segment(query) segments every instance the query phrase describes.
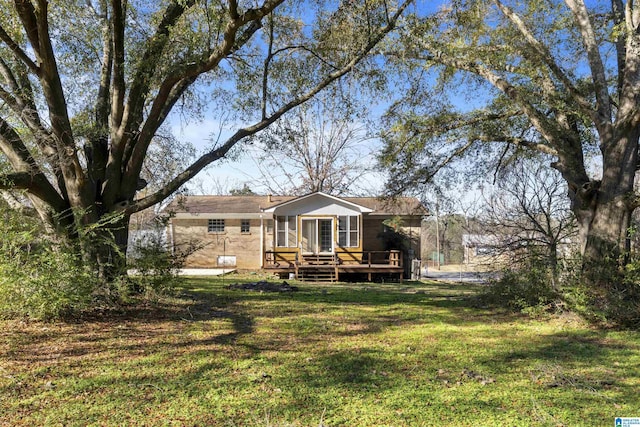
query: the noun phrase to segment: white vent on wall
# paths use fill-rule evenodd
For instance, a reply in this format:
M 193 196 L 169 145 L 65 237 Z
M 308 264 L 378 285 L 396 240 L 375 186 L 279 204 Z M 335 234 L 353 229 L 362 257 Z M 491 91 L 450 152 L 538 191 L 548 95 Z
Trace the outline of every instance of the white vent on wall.
M 228 255 L 224 256 L 218 256 L 217 259 L 217 265 L 220 266 L 236 266 L 236 256 L 234 255 Z

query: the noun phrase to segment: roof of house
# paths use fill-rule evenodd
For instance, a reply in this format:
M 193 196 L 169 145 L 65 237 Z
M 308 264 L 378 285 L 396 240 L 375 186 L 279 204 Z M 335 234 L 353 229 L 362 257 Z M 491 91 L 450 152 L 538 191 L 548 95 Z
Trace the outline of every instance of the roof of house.
M 263 196 L 254 195 L 232 196 L 204 196 L 192 195 L 190 196 L 180 196 L 175 199 L 165 208 L 165 212 L 182 212 L 194 214 L 225 214 L 234 213 L 238 214 L 249 213 L 258 213 L 264 210 L 299 198 L 298 196 L 277 196 L 273 195 Z M 371 209 L 370 215 L 426 215 L 428 211 L 417 198 L 410 197 L 400 197 L 392 199 L 386 199 L 374 197 L 337 197 L 341 199 Z

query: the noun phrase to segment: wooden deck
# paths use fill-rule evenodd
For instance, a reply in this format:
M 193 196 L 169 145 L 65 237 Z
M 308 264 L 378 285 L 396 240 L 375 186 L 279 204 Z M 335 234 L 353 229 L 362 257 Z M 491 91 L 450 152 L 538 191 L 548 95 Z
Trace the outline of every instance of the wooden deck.
M 268 272 L 285 276 L 293 274 L 296 279 L 304 281 L 337 281 L 346 274 L 355 275 L 366 275 L 368 281 L 372 281 L 376 275 L 397 275 L 399 280 L 403 281 L 404 269 L 402 262 L 402 254 L 398 251 L 376 251 L 360 252 L 338 253 L 330 255 L 300 255 L 294 251 L 268 251 L 265 255 L 265 265 L 263 269 Z

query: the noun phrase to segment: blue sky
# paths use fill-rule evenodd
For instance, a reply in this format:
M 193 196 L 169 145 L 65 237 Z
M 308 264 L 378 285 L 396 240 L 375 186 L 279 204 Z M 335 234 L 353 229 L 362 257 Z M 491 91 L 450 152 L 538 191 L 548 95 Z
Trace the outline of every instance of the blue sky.
M 186 185 L 189 191 L 198 194 L 214 194 L 240 188 L 247 184 L 255 193 L 266 194 L 268 189 L 261 174 L 256 165 L 256 148 L 244 142 L 240 142 L 236 154 L 227 159 L 217 161 L 213 163 Z M 178 123 L 172 125 L 173 134 L 181 141 L 189 141 L 195 145 L 197 152 L 201 153 L 211 146 L 212 135 L 217 135 L 220 130 L 220 124 L 216 121 L 206 119 L 200 122 L 183 126 Z M 379 194 L 384 184 L 384 175 L 372 173 L 363 177 L 361 181 L 354 184 L 354 190 L 359 193 L 359 188 L 366 188 L 373 193 Z M 379 146 L 380 142 L 374 139 L 366 142 L 359 148 L 361 156 L 356 161 L 364 167 L 373 166 L 374 160 L 371 153 Z M 224 140 L 236 130 L 230 126 L 220 134 L 220 139 Z M 247 123 L 238 123 L 238 127 Z
M 213 193 L 242 187 L 246 183 L 253 191 L 264 194 L 267 190 L 263 183 L 263 178 L 257 168 L 254 159 L 251 155 L 251 147 L 240 142 L 240 154 L 229 160 L 215 162 L 198 175 L 187 187 L 193 192 Z M 215 115 L 210 112 L 205 112 L 205 118 L 202 122 L 194 123 L 183 127 L 177 124 L 172 125 L 174 133 L 178 139 L 194 143 L 198 152 L 202 152 L 210 143 L 212 135 L 217 135 L 220 131 L 220 124 L 216 121 L 207 118 Z M 455 105 L 460 106 L 462 110 L 469 110 L 480 106 L 489 95 L 481 88 L 472 93 L 461 91 L 450 99 Z M 382 175 L 370 177 L 362 186 L 381 191 L 384 185 L 384 179 Z M 220 139 L 224 140 L 229 136 L 239 127 L 246 126 L 249 122 L 238 123 L 231 123 L 220 134 Z M 443 3 L 439 1 L 433 2 L 417 1 L 416 9 L 421 11 L 432 10 Z M 380 116 L 387 105 L 383 102 L 372 108 L 372 114 Z M 372 141 L 368 147 L 362 149 L 375 149 L 379 141 Z M 371 157 L 366 157 L 364 164 L 370 166 L 372 161 Z

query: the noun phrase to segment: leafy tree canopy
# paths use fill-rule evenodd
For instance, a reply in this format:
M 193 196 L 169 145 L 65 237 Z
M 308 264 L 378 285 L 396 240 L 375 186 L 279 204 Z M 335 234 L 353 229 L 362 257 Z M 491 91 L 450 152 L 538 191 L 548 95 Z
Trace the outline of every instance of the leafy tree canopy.
M 638 144 L 640 117 L 640 3 L 615 0 L 607 4 L 577 0 L 552 1 L 453 0 L 431 16 L 413 15 L 401 38 L 402 49 L 392 60 L 408 75 L 404 98 L 392 106 L 387 117 L 386 148 L 381 156 L 381 163 L 390 169 L 390 188 L 400 191 L 427 184 L 439 173 L 446 172 L 455 164 L 466 166 L 469 174 L 482 173 L 508 163 L 516 156 L 526 153 L 542 153 L 553 158 L 551 166 L 559 171 L 567 184 L 572 208 L 578 221 L 583 253 L 588 263 L 615 258 L 624 250 L 631 213 L 638 206 L 633 184 L 638 161 Z
M 120 250 L 126 243 L 128 217 L 167 198 L 208 165 L 224 157 L 243 139 L 264 130 L 286 113 L 326 89 L 333 88 L 347 74 L 374 79 L 375 67 L 370 66 L 369 53 L 393 28 L 410 1 L 398 4 L 383 0 L 362 3 L 270 0 L 259 1 L 227 0 L 211 1 L 189 0 L 146 1 L 98 0 L 92 1 L 0 0 L 0 153 L 0 188 L 19 196 L 38 213 L 50 230 L 74 240 L 88 229 L 113 235 Z M 235 131 L 191 161 L 182 148 L 163 128 L 170 116 L 195 117 L 203 113 L 205 105 L 234 123 Z M 92 238 L 83 251 L 101 265 L 112 262 L 114 254 L 107 245 L 101 249 Z
M 230 195 L 234 196 L 255 195 L 257 194 L 245 183 L 243 187 L 241 188 L 235 188 L 230 190 Z

